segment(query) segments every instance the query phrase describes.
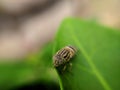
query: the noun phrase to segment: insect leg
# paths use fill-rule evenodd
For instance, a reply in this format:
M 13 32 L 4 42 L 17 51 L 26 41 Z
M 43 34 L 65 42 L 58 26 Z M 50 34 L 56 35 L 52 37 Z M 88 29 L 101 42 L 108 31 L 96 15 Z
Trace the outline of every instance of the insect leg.
M 68 62 L 69 64 L 69 71 L 72 71 L 72 65 L 74 65 L 70 62 Z
M 64 64 L 63 71 L 65 71 L 67 67 L 66 64 L 65 66 Z

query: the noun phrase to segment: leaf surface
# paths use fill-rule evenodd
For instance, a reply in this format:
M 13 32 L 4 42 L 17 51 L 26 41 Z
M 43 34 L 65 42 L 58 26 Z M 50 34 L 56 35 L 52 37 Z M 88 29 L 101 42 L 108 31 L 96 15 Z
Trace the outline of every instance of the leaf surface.
M 120 32 L 117 30 L 116 30 L 99 25 L 93 22 L 86 21 L 70 18 L 66 19 L 65 19 L 61 25 L 59 30 L 57 34 L 55 39 L 54 48 L 53 52 L 56 53 L 57 51 L 65 46 L 70 45 L 72 45 L 76 47 L 78 51 L 77 52 L 75 57 L 70 60 L 71 64 L 72 62 L 72 66 L 71 70 L 69 70 L 70 66 L 68 65 L 67 64 L 67 68 L 62 74 L 62 68 L 64 68 L 63 66 L 59 70 L 57 67 L 57 71 L 59 75 L 61 90 L 119 90 L 120 88 Z

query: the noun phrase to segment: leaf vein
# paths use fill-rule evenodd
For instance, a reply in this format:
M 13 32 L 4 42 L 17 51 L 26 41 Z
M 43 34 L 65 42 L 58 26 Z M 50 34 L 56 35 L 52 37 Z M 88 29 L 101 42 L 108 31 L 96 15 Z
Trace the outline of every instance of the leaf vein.
M 73 40 L 79 47 L 79 48 L 85 57 L 87 61 L 92 69 L 94 73 L 100 82 L 102 86 L 103 84 L 104 89 L 107 90 L 112 90 L 107 82 L 104 78 L 96 67 L 94 63 L 92 61 L 90 57 L 86 52 L 83 47 L 80 43 L 76 36 L 75 35 L 74 31 L 70 28 L 69 29 L 71 30 L 69 30 L 73 39 L 75 40 Z M 69 24 L 69 26 L 70 26 L 70 25 Z

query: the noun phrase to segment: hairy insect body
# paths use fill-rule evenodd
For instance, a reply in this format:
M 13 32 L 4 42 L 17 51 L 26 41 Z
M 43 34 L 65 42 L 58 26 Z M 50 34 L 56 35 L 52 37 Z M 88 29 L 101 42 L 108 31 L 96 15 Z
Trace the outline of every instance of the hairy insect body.
M 76 49 L 74 47 L 70 46 L 67 46 L 63 48 L 58 51 L 53 57 L 53 62 L 55 67 L 57 67 L 61 65 L 63 65 L 70 61 L 71 58 L 75 55 Z

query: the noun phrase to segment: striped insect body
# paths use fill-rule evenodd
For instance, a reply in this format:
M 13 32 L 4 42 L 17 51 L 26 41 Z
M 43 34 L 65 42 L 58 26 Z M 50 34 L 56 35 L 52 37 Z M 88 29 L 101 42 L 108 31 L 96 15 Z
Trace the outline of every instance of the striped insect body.
M 67 63 L 68 63 L 75 54 L 76 53 L 76 49 L 72 46 L 65 46 L 65 47 L 59 50 L 53 57 L 53 61 L 54 67 L 58 67 Z

